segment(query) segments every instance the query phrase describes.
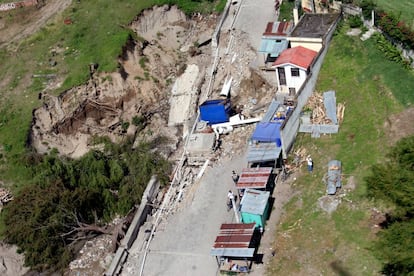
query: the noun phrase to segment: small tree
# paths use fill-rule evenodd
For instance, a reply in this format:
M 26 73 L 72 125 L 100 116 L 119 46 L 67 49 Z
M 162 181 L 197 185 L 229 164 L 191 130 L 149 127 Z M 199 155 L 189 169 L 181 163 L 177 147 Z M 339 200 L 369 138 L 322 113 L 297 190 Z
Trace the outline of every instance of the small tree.
M 406 275 L 410 272 L 414 271 L 414 168 L 414 136 L 400 140 L 392 149 L 388 155 L 388 161 L 382 164 L 374 165 L 371 170 L 371 174 L 366 179 L 368 196 L 374 200 L 386 203 L 392 210 L 388 215 L 386 223 L 388 227 L 379 232 L 379 239 L 374 248 L 374 252 L 383 262 L 383 272 L 387 275 Z
M 369 19 L 371 18 L 371 14 L 374 9 L 375 11 L 376 5 L 373 0 L 362 0 L 359 6 L 361 7 L 363 16 L 365 19 Z

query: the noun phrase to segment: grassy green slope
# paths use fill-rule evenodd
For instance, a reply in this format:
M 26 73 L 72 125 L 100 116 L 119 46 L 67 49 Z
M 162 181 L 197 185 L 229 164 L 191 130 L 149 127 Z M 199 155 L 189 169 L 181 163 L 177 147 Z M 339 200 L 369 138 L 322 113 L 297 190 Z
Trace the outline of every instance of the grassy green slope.
M 124 0 L 120 1 L 102 0 L 94 1 L 73 1 L 69 8 L 31 37 L 12 46 L 12 50 L 0 49 L 0 170 L 1 180 L 19 185 L 29 179 L 28 172 L 22 161 L 26 150 L 25 145 L 31 118 L 32 110 L 42 104 L 38 99 L 38 94 L 44 89 L 46 80 L 42 78 L 31 78 L 31 74 L 55 74 L 63 79 L 63 84 L 53 92 L 57 94 L 69 88 L 84 83 L 88 76 L 90 62 L 99 64 L 98 71 L 115 71 L 117 67 L 117 58 L 131 31 L 126 26 L 144 9 L 156 4 L 177 3 L 188 13 L 196 11 L 207 12 L 215 11 L 215 7 L 223 8 L 224 0 L 216 1 L 162 0 Z M 19 19 L 26 10 L 20 9 L 7 14 L 9 23 Z M 59 49 L 63 52 L 56 55 L 51 54 L 51 49 Z M 64 19 L 70 19 L 73 24 L 64 25 Z M 50 60 L 56 61 L 57 65 L 53 67 L 49 66 Z
M 308 135 L 299 135 L 294 147 L 305 147 L 315 160 L 315 171 L 311 176 L 303 170 L 304 176 L 295 181 L 295 189 L 299 192 L 286 207 L 286 212 L 282 219 L 282 223 L 277 231 L 275 245 L 277 254 L 267 273 L 271 275 L 290 275 L 312 271 L 328 275 L 347 273 L 341 275 L 377 275 L 382 266 L 372 255 L 370 247 L 375 236 L 370 218 L 372 205 L 365 197 L 366 189 L 363 179 L 371 165 L 381 160 L 389 147 L 385 133 L 384 123 L 389 115 L 400 111 L 414 102 L 414 94 L 408 89 L 414 86 L 414 75 L 399 65 L 386 60 L 376 48 L 374 42 L 370 40 L 363 42 L 357 37 L 348 37 L 342 29 L 340 34 L 334 37 L 320 73 L 317 87 L 318 91 L 336 90 L 337 102 L 345 103 L 346 107 L 344 120 L 338 134 L 313 139 Z M 329 216 L 317 208 L 317 199 L 325 194 L 325 186 L 322 181 L 327 169 L 327 162 L 332 159 L 342 160 L 345 179 L 344 184 L 352 177 L 357 189 L 348 192 L 336 212 Z
M 378 7 L 380 7 L 386 11 L 391 12 L 397 15 L 401 15 L 401 19 L 405 21 L 413 30 L 414 28 L 414 20 L 413 16 L 414 12 L 414 2 L 411 0 L 400 0 L 396 1 L 384 0 L 374 0 L 374 4 L 375 2 Z

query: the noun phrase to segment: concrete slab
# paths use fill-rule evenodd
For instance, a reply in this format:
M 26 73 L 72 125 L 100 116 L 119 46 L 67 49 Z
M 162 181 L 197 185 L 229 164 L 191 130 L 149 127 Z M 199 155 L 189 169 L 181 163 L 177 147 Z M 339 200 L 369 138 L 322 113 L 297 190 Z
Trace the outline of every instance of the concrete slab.
M 179 125 L 183 124 L 190 116 L 190 110 L 192 110 L 195 102 L 196 92 L 197 94 L 196 84 L 199 73 L 199 69 L 197 65 L 193 64 L 188 65 L 185 71 L 175 82 L 171 92 L 172 94 L 170 98 L 170 106 L 169 119 L 168 126 L 172 126 Z
M 215 133 L 195 133 L 190 136 L 187 147 L 187 150 L 190 155 L 207 153 L 211 152 L 212 149 L 214 145 L 215 139 Z

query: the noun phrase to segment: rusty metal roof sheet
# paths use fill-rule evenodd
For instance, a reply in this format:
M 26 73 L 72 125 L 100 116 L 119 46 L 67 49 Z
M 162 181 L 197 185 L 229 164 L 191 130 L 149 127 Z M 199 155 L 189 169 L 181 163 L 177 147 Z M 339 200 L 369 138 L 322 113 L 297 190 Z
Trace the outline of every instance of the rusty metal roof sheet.
M 289 21 L 284 21 L 286 22 L 268 22 L 264 34 L 263 32 L 263 36 L 274 36 L 278 37 L 280 36 L 285 37 L 290 34 L 291 31 L 293 27 L 293 22 Z
M 237 190 L 238 189 L 255 188 L 266 188 L 272 169 L 271 167 L 261 167 L 259 168 L 246 168 L 242 169 L 242 171 L 236 185 Z
M 222 224 L 218 235 L 211 250 L 210 254 L 214 256 L 242 257 L 253 257 L 254 252 L 255 248 L 249 247 L 253 236 L 255 227 L 255 223 L 244 224 L 242 223 L 234 223 L 230 224 Z

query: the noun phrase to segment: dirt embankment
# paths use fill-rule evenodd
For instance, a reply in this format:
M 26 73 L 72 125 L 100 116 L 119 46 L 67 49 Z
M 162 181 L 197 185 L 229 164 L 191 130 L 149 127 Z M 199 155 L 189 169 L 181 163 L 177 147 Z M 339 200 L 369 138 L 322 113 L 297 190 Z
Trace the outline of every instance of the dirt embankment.
M 168 157 L 176 150 L 182 136 L 180 126 L 167 126 L 171 100 L 171 91 L 174 83 L 190 64 L 198 67 L 196 81 L 193 89 L 197 91 L 195 97 L 207 89 L 207 81 L 212 61 L 210 41 L 217 22 L 217 16 L 199 16 L 189 19 L 175 7 L 162 6 L 143 11 L 129 26 L 138 34 L 136 39 L 131 38 L 124 47 L 123 53 L 119 59 L 119 71 L 111 73 L 96 73 L 97 65 L 90 65 L 91 77 L 86 84 L 71 89 L 56 97 L 45 92 L 41 94 L 43 101 L 43 106 L 34 111 L 30 140 L 35 149 L 42 154 L 56 148 L 61 154 L 76 158 L 83 155 L 94 146 L 94 136 L 107 136 L 114 142 L 119 142 L 127 135 L 135 135 L 137 140 L 154 138 L 165 135 L 171 142 L 168 147 L 163 149 Z M 254 116 L 260 99 L 272 93 L 264 93 L 271 88 L 259 75 L 251 72 L 248 65 L 255 53 L 247 43 L 233 43 L 231 52 L 220 59 L 212 89 L 213 95 L 218 94 L 227 75 L 233 77 L 232 91 L 233 103 L 247 115 Z M 244 41 L 245 34 L 241 32 L 233 32 L 234 41 Z M 222 34 L 221 44 L 226 45 L 230 39 L 229 34 Z M 197 107 L 191 105 L 188 119 L 194 116 Z
M 163 149 L 166 156 L 173 154 L 178 147 L 182 136 L 181 126 L 168 126 L 168 119 L 171 101 L 171 90 L 177 78 L 185 72 L 188 65 L 197 66 L 199 70 L 194 70 L 198 75 L 194 82 L 195 97 L 206 90 L 212 63 L 212 55 L 210 41 L 218 20 L 216 15 L 187 18 L 178 8 L 163 6 L 144 11 L 129 25 L 137 34 L 137 38 L 131 38 L 125 46 L 119 60 L 119 71 L 109 73 L 98 73 L 99 64 L 90 65 L 90 79 L 83 85 L 68 90 L 58 96 L 54 96 L 45 91 L 40 94 L 44 104 L 34 111 L 30 139 L 31 144 L 38 152 L 43 153 L 56 149 L 62 154 L 72 157 L 80 157 L 94 147 L 94 136 L 106 136 L 115 142 L 119 142 L 127 135 L 135 135 L 137 141 L 162 136 L 170 138 L 171 143 Z M 233 104 L 247 116 L 255 116 L 262 112 L 272 96 L 272 88 L 257 74 L 252 72 L 248 65 L 256 54 L 247 41 L 246 34 L 234 29 L 231 40 L 230 32 L 221 35 L 219 44 L 231 46 L 231 51 L 221 56 L 211 91 L 213 98 L 217 96 L 226 77 L 232 75 L 233 81 L 231 92 Z M 224 155 L 235 154 L 240 148 L 236 146 L 245 142 L 244 131 L 239 131 L 236 138 L 223 139 L 229 144 L 224 147 Z M 82 263 L 87 271 L 92 267 L 103 269 L 100 260 L 89 260 Z M 197 105 L 190 107 L 189 118 L 195 114 Z
M 189 19 L 177 8 L 164 6 L 145 11 L 130 26 L 137 34 L 138 39 L 131 38 L 124 47 L 122 55 L 119 59 L 119 72 L 107 73 L 95 73 L 97 65 L 91 65 L 91 78 L 86 84 L 69 90 L 57 97 L 44 93 L 42 94 L 43 106 L 35 110 L 31 134 L 31 141 L 34 147 L 40 152 L 47 152 L 55 147 L 60 153 L 73 157 L 79 157 L 86 153 L 93 145 L 93 136 L 108 136 L 113 142 L 119 142 L 127 135 L 138 134 L 139 137 L 153 138 L 161 135 L 169 137 L 173 143 L 168 151 L 173 152 L 179 140 L 176 127 L 167 127 L 169 104 L 169 96 L 171 87 L 175 80 L 185 69 L 186 64 L 192 63 L 199 66 L 201 74 L 205 74 L 205 68 L 209 65 L 210 46 L 196 47 L 204 38 L 206 32 L 211 34 L 216 21 L 215 17 Z

